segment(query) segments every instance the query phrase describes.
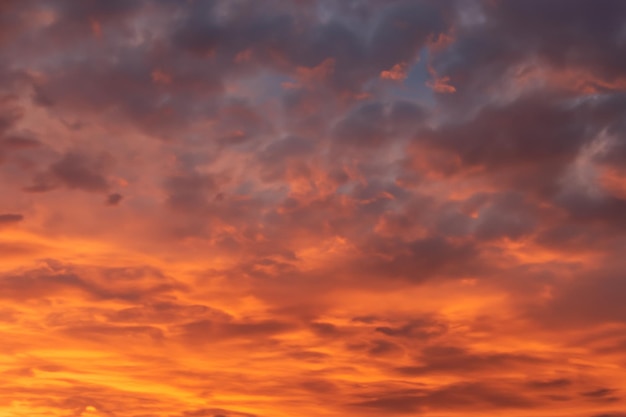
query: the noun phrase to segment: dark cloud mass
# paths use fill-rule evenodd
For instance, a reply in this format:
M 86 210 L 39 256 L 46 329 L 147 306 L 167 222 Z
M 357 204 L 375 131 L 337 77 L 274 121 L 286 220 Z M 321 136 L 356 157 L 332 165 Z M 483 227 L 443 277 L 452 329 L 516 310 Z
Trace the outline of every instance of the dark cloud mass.
M 626 69 L 626 2 L 621 0 L 80 0 L 0 0 L 0 399 L 0 415 L 14 417 L 282 417 L 397 416 L 623 417 L 626 357 Z
M 0 214 L 0 224 L 8 224 L 21 222 L 24 218 L 24 216 L 20 214 L 12 214 L 8 213 L 10 214 Z

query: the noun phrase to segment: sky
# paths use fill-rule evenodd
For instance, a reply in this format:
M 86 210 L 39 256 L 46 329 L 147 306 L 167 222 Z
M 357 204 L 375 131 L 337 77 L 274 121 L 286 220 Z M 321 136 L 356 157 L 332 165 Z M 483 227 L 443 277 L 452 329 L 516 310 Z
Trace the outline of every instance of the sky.
M 626 0 L 1 0 L 0 5 L 0 417 L 485 417 L 626 417 Z

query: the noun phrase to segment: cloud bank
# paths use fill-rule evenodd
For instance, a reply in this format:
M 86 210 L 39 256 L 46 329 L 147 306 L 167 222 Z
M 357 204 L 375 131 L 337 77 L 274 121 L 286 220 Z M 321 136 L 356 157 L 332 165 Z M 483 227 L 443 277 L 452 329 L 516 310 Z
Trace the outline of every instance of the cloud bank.
M 365 0 L 231 1 L 109 0 L 105 1 L 9 0 L 0 4 L 0 375 L 0 414 L 10 416 L 143 417 L 454 416 L 622 417 L 626 358 L 626 164 L 626 3 L 620 0 Z

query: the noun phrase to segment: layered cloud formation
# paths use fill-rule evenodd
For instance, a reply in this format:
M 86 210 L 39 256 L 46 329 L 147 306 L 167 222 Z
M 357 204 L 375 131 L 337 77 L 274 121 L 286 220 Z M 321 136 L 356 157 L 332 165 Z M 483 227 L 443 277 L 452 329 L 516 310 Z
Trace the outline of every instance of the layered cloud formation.
M 398 416 L 625 417 L 626 379 L 626 2 L 619 0 L 205 0 L 8 0 L 0 3 L 0 415 L 14 417 L 243 417 Z

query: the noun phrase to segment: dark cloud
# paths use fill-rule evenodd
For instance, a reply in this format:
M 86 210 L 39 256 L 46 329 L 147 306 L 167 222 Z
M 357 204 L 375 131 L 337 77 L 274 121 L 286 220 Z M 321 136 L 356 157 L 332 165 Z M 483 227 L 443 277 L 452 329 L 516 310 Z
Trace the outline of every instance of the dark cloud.
M 355 265 L 356 270 L 369 276 L 403 278 L 418 283 L 435 276 L 444 277 L 453 277 L 465 274 L 472 274 L 470 271 L 483 270 L 484 266 L 477 261 L 480 255 L 479 249 L 470 243 L 453 242 L 439 237 L 430 237 L 408 242 L 402 242 L 395 239 L 377 239 L 369 243 L 365 248 L 372 257 L 365 261 L 359 261 L 359 265 Z M 391 254 L 391 259 L 386 257 Z
M 89 191 L 105 191 L 108 187 L 106 179 L 102 174 L 94 170 L 85 159 L 85 157 L 74 153 L 68 153 L 59 161 L 53 164 L 50 168 L 51 173 L 69 188 L 74 188 Z
M 595 195 L 577 188 L 576 190 L 562 192 L 555 196 L 555 203 L 567 211 L 570 215 L 573 223 L 585 223 L 588 225 L 597 225 L 607 227 L 611 229 L 618 231 L 623 231 L 626 226 L 626 222 L 622 214 L 626 208 L 626 199 L 609 195 Z
M 583 327 L 599 323 L 626 323 L 626 310 L 619 295 L 624 290 L 623 267 L 620 263 L 598 270 L 593 270 L 575 274 L 575 279 L 567 285 L 561 285 L 554 289 L 554 297 L 541 306 L 530 307 L 527 314 L 537 320 L 543 325 L 551 327 L 555 326 L 560 327 L 564 326 Z
M 264 179 L 271 180 L 284 180 L 288 170 L 294 165 L 299 164 L 296 168 L 302 167 L 302 169 L 306 169 L 306 165 L 301 161 L 312 155 L 316 149 L 315 143 L 307 139 L 294 136 L 290 136 L 273 142 L 264 149 L 259 155 L 259 159 L 262 165 Z
M 514 2 L 504 2 L 501 6 L 487 9 L 488 17 L 495 25 L 495 29 L 511 38 L 518 36 L 518 45 L 522 45 L 522 51 L 528 53 L 538 53 L 555 65 L 563 67 L 572 66 L 581 66 L 608 78 L 617 76 L 625 68 L 626 62 L 620 57 L 613 55 L 619 48 L 622 27 L 621 18 L 626 12 L 624 4 L 615 0 L 603 0 L 592 5 L 580 0 L 570 2 L 562 0 L 548 4 L 538 1 L 532 1 L 521 4 Z M 560 23 L 555 26 L 554 22 L 557 17 Z
M 528 355 L 507 353 L 473 353 L 462 348 L 451 346 L 439 346 L 435 345 L 423 349 L 420 358 L 424 365 L 400 367 L 396 371 L 406 375 L 418 375 L 434 373 L 453 373 L 457 374 L 461 373 L 482 372 L 492 369 L 497 369 L 504 366 L 509 367 L 518 367 L 522 368 L 543 363 L 545 359 Z
M 0 135 L 3 135 L 11 129 L 23 116 L 23 110 L 17 103 L 17 96 L 10 94 L 0 95 Z M 3 138 L 3 144 L 7 139 Z
M 330 337 L 338 335 L 341 331 L 336 326 L 330 323 L 320 322 L 314 322 L 310 324 L 310 326 L 313 332 L 321 336 L 330 336 Z
M 384 109 L 382 103 L 368 103 L 357 108 L 351 113 L 335 127 L 334 136 L 336 140 L 340 143 L 357 147 L 361 146 L 366 147 L 376 146 L 384 143 L 387 137 L 386 132 Z
M 426 110 L 416 103 L 405 100 L 398 100 L 388 104 L 377 101 L 366 102 L 351 109 L 349 113 L 334 126 L 331 133 L 336 146 L 346 146 L 358 149 L 377 148 L 383 146 L 389 146 L 402 137 L 413 134 L 424 122 L 426 118 Z
M 286 321 L 268 320 L 259 321 L 241 320 L 237 321 L 233 320 L 215 320 L 205 319 L 184 324 L 177 327 L 177 333 L 188 343 L 195 346 L 201 346 L 207 343 L 217 342 L 231 339 L 254 340 L 259 337 L 266 338 L 286 332 L 295 328 L 294 324 Z
M 77 266 L 58 264 L 50 261 L 46 267 L 18 272 L 5 272 L 0 277 L 0 297 L 9 300 L 24 300 L 40 299 L 53 296 L 78 294 L 89 299 L 102 300 L 115 300 L 138 301 L 182 289 L 180 284 L 164 276 L 160 276 L 149 269 L 133 268 L 82 268 Z
M 417 56 L 420 48 L 424 45 L 430 36 L 434 36 L 446 30 L 447 26 L 442 8 L 446 2 L 436 2 L 422 1 L 418 2 L 400 1 L 385 9 L 376 26 L 370 39 L 369 45 L 372 61 L 379 71 L 389 69 L 398 63 L 409 62 Z
M 33 184 L 25 188 L 25 191 L 32 192 L 44 192 L 53 190 L 61 186 L 73 189 L 91 192 L 106 192 L 109 188 L 109 183 L 104 172 L 112 162 L 110 156 L 104 155 L 94 158 L 84 154 L 75 152 L 68 152 L 57 161 L 50 165 L 47 171 L 41 173 L 36 176 Z
M 510 239 L 518 239 L 532 233 L 536 225 L 535 214 L 538 210 L 530 204 L 525 201 L 523 195 L 516 193 L 502 193 L 494 196 L 490 204 L 478 210 L 474 235 L 480 239 L 490 239 L 506 237 Z
M 427 409 L 450 410 L 458 409 L 465 410 L 481 410 L 486 408 L 491 409 L 527 409 L 533 407 L 538 403 L 522 395 L 516 394 L 484 384 L 469 383 L 448 385 L 437 389 L 427 390 L 409 390 L 381 393 L 376 398 L 351 404 L 358 407 L 372 408 L 388 413 L 413 413 L 423 411 Z
M 107 314 L 109 320 L 114 323 L 164 323 L 187 322 L 192 320 L 209 319 L 227 321 L 232 318 L 230 315 L 217 309 L 198 304 L 190 305 L 179 304 L 170 302 L 163 301 L 148 304 L 141 306 L 131 307 L 111 312 Z
M 296 352 L 289 353 L 288 356 L 299 361 L 302 361 L 314 363 L 322 363 L 330 358 L 330 355 L 321 352 L 309 351 L 294 351 Z M 315 390 L 315 384 L 308 385 Z
M 541 380 L 537 380 L 528 382 L 528 386 L 537 389 L 560 389 L 565 388 L 571 385 L 572 381 L 566 378 L 556 378 L 558 379 Z
M 111 206 L 115 206 L 119 204 L 122 201 L 123 197 L 121 194 L 117 193 L 113 193 L 113 194 L 108 195 L 106 200 L 106 204 Z
M 239 412 L 231 410 L 216 408 L 206 408 L 194 410 L 185 411 L 179 416 L 184 417 L 258 417 L 257 415 L 253 414 Z
M 623 4 L 615 0 L 608 0 L 592 5 L 584 1 L 577 0 L 572 2 L 558 1 L 548 4 L 538 1 L 526 2 L 522 5 L 512 1 L 496 3 L 485 1 L 477 2 L 478 7 L 460 4 L 461 18 L 456 23 L 455 42 L 435 56 L 433 64 L 440 77 L 449 77 L 457 92 L 456 97 L 445 97 L 444 101 L 451 106 L 460 108 L 470 104 L 484 104 L 486 96 L 477 94 L 492 86 L 516 82 L 514 74 L 521 79 L 538 67 L 554 71 L 558 75 L 548 80 L 548 84 L 561 81 L 558 74 L 570 71 L 571 82 L 565 82 L 564 88 L 580 91 L 586 89 L 605 91 L 619 88 L 619 81 L 622 76 L 625 62 L 619 53 L 621 40 L 620 17 L 626 13 Z
M 596 414 L 591 417 L 622 417 L 626 416 L 626 413 L 616 412 L 614 413 L 610 413 Z
M 4 135 L 0 131 L 0 165 L 7 159 L 7 157 L 13 153 L 21 151 L 28 150 L 40 147 L 41 143 L 37 140 L 32 138 L 18 135 L 12 135 L 8 134 Z
M 601 388 L 596 390 L 584 392 L 581 395 L 592 398 L 604 398 L 611 395 L 615 393 L 616 390 L 607 388 Z
M 448 329 L 446 324 L 431 318 L 425 318 L 408 321 L 410 322 L 398 327 L 384 326 L 375 327 L 375 331 L 391 337 L 398 337 L 422 340 L 426 340 L 444 334 Z
M 82 340 L 92 340 L 123 339 L 137 343 L 142 339 L 148 340 L 154 342 L 158 342 L 164 340 L 164 333 L 160 328 L 151 326 L 116 326 L 101 324 L 87 324 L 83 325 L 67 326 L 60 331 L 65 335 Z
M 13 214 L 10 213 L 6 214 L 0 214 L 0 225 L 3 224 L 9 224 L 21 222 L 24 218 L 24 216 L 20 214 Z
M 540 95 L 525 97 L 503 106 L 490 106 L 483 109 L 470 121 L 446 125 L 436 131 L 417 136 L 430 145 L 443 148 L 459 156 L 464 164 L 471 166 L 482 166 L 491 171 L 499 171 L 523 168 L 526 165 L 533 164 L 533 169 L 538 170 L 542 168 L 542 164 L 552 164 L 561 169 L 575 157 L 583 144 L 592 140 L 599 131 L 598 127 L 586 124 L 584 106 L 568 106 L 567 102 L 557 97 Z
M 40 146 L 40 142 L 35 139 L 30 138 L 26 137 L 16 136 L 5 136 L 0 142 L 0 147 L 4 150 L 15 150 L 32 148 Z
M 371 342 L 371 345 L 367 351 L 369 355 L 376 357 L 376 356 L 393 355 L 400 354 L 403 352 L 402 348 L 398 345 L 394 343 L 384 340 L 375 340 Z
M 389 122 L 393 133 L 398 134 L 412 134 L 414 130 L 426 121 L 428 114 L 427 110 L 422 106 L 414 102 L 406 100 L 398 100 L 393 102 L 389 111 Z
M 210 202 L 210 197 L 216 195 L 218 190 L 218 186 L 214 178 L 208 175 L 194 174 L 188 175 L 179 175 L 168 178 L 165 184 L 165 188 L 169 194 L 167 203 L 172 209 L 187 212 L 196 212 L 205 210 Z

